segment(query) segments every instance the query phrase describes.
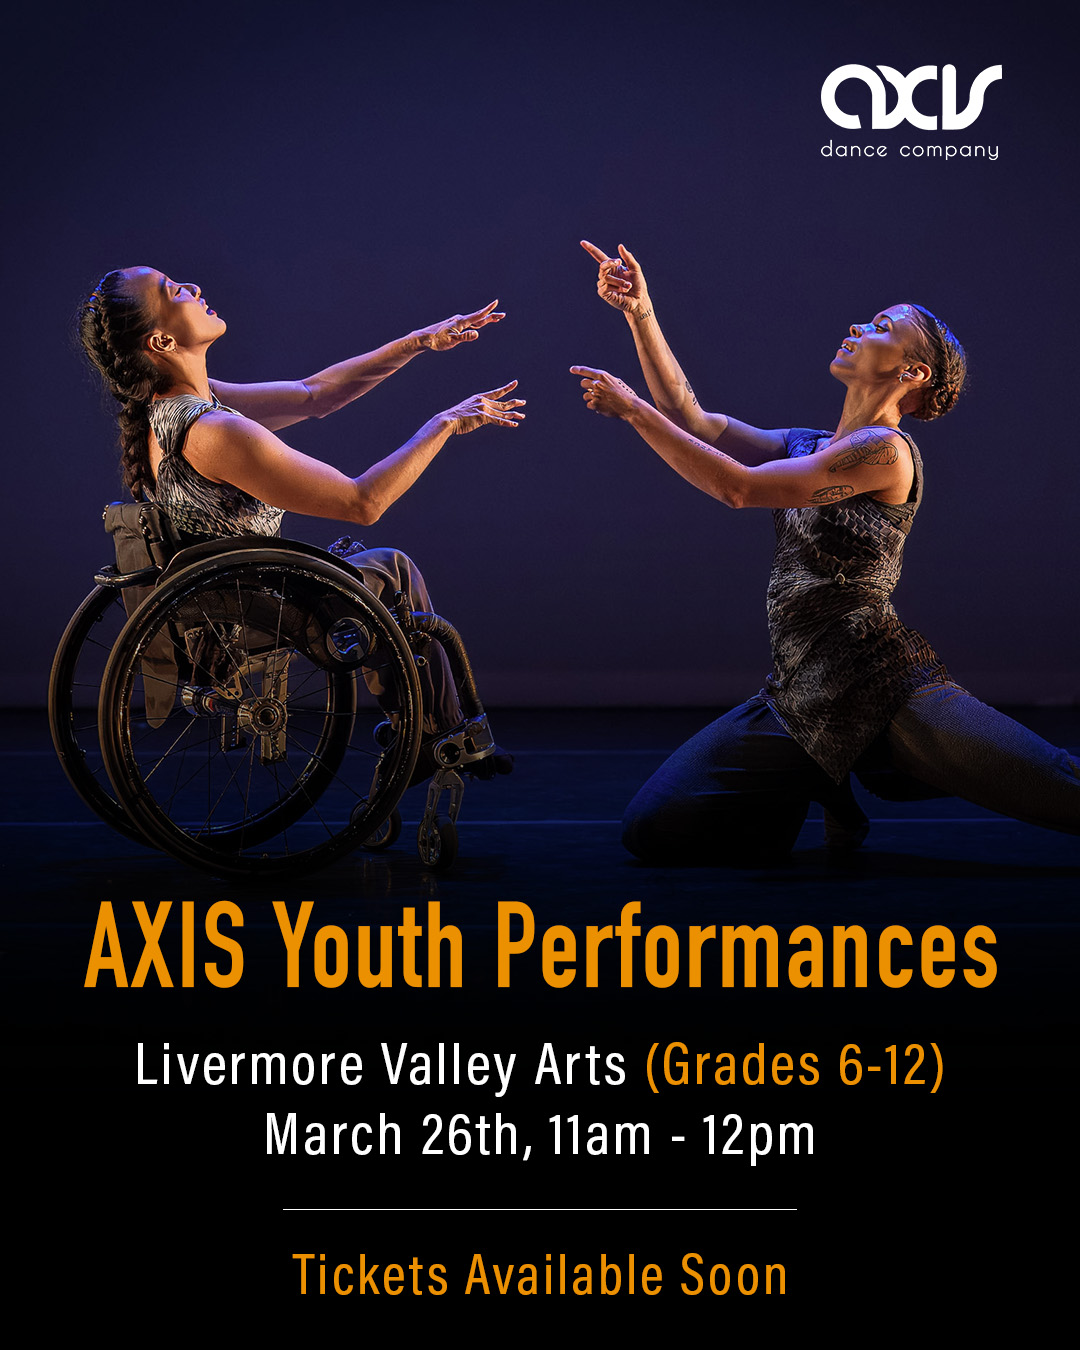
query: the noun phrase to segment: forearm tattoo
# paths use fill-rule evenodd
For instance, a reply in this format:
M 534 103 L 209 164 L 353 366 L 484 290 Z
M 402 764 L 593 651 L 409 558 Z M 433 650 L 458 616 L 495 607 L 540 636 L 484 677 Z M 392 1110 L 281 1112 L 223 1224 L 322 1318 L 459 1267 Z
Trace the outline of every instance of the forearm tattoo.
M 851 448 L 834 460 L 829 469 L 830 474 L 849 469 L 860 464 L 880 466 L 895 464 L 898 458 L 898 451 L 888 436 L 872 429 L 863 429 L 852 434 L 850 441 Z
M 701 441 L 695 438 L 690 438 L 690 444 L 714 458 L 735 466 L 741 468 L 745 467 L 737 460 L 727 455 L 713 446 L 708 445 Z
M 635 322 L 642 323 L 653 315 L 653 310 L 651 307 L 645 310 L 640 310 L 635 311 L 634 316 Z
M 822 505 L 832 503 L 854 495 L 856 489 L 849 485 L 838 485 L 834 487 L 820 489 L 812 495 L 810 501 L 812 505 Z
M 693 406 L 699 406 L 696 396 L 689 381 L 684 381 L 684 386 L 691 399 Z

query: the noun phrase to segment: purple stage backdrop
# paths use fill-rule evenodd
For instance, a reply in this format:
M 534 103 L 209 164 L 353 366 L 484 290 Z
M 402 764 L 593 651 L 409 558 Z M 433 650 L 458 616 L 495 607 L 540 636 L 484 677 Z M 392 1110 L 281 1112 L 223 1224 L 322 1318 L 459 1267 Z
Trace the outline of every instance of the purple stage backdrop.
M 1068 562 L 1078 471 L 1060 411 L 1076 360 L 1068 329 L 1073 279 L 1072 85 L 1042 12 L 953 5 L 929 22 L 893 24 L 865 6 L 674 4 L 607 9 L 462 3 L 400 6 L 190 5 L 174 18 L 107 5 L 74 10 L 61 24 L 30 8 L 8 23 L 7 299 L 9 549 L 26 567 L 16 594 L 18 640 L 4 643 L 0 695 L 8 706 L 41 705 L 53 644 L 107 550 L 98 506 L 118 493 L 111 422 L 69 339 L 72 310 L 104 269 L 145 262 L 198 282 L 230 327 L 211 354 L 211 374 L 238 381 L 298 376 L 497 295 L 509 318 L 468 350 L 420 360 L 334 419 L 289 430 L 290 442 L 354 474 L 402 441 L 435 410 L 516 376 L 528 401 L 528 423 L 512 437 L 491 430 L 451 444 L 416 488 L 364 537 L 413 552 L 429 576 L 435 601 L 466 633 L 490 704 L 731 703 L 758 689 L 769 662 L 762 600 L 772 541 L 767 512 L 731 513 L 680 481 L 629 431 L 585 412 L 569 365 L 598 364 L 640 383 L 626 324 L 595 297 L 595 268 L 576 242 L 628 243 L 645 266 L 658 314 L 703 404 L 757 424 L 835 426 L 841 398 L 827 365 L 848 325 L 897 300 L 918 300 L 947 319 L 971 351 L 972 389 L 946 422 L 916 431 L 927 463 L 927 492 L 896 601 L 903 617 L 930 637 L 959 680 L 993 702 L 1071 702 L 1076 695 L 1075 568 Z M 1001 64 L 977 118 L 962 130 L 872 129 L 871 87 L 855 78 L 840 85 L 837 103 L 862 129 L 838 127 L 821 107 L 825 77 L 846 63 L 939 70 L 904 96 L 939 122 L 942 67 L 955 65 L 959 110 L 979 72 Z M 292 516 L 285 531 L 324 544 L 336 525 Z

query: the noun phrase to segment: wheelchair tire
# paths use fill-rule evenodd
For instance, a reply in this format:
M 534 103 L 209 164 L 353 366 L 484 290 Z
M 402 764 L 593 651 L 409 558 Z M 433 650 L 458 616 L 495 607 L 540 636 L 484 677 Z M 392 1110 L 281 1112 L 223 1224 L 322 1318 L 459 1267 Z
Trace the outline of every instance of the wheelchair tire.
M 242 548 L 194 562 L 165 578 L 126 624 L 107 663 L 99 708 L 99 732 L 106 768 L 118 801 L 150 842 L 188 864 L 225 877 L 292 876 L 325 865 L 379 832 L 409 782 L 420 746 L 420 695 L 413 654 L 393 617 L 356 577 L 329 559 L 280 547 Z M 372 727 L 386 717 L 386 706 L 398 713 L 399 734 L 385 750 L 373 745 Z M 169 647 L 176 678 L 159 676 L 143 656 Z M 370 693 L 364 674 L 379 687 L 378 699 Z
M 53 744 L 65 774 L 84 803 L 112 828 L 134 840 L 146 842 L 114 795 L 103 761 L 98 733 L 97 706 L 104 670 L 112 649 L 128 618 L 121 593 L 115 588 L 98 586 L 84 599 L 69 622 L 60 641 L 51 669 L 48 698 L 48 717 Z

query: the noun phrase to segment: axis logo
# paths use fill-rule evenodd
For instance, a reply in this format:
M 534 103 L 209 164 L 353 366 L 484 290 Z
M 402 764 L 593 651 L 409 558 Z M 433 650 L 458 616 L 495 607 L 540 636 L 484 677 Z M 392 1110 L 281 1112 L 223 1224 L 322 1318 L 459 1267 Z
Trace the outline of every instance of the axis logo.
M 938 116 L 921 113 L 914 106 L 913 95 L 917 85 L 938 79 L 938 67 L 933 65 L 920 66 L 906 75 L 891 67 L 879 64 L 875 70 L 862 64 L 847 64 L 833 70 L 826 78 L 821 91 L 822 108 L 833 123 L 846 129 L 859 129 L 863 125 L 858 115 L 845 112 L 838 106 L 836 99 L 837 90 L 845 81 L 857 79 L 869 86 L 871 93 L 871 128 L 890 129 L 905 121 L 924 131 L 938 130 Z M 946 130 L 962 129 L 971 125 L 982 113 L 985 91 L 990 84 L 1002 78 L 1002 65 L 995 65 L 982 70 L 971 84 L 965 109 L 957 111 L 956 67 L 946 64 L 941 71 L 941 129 Z M 887 93 L 885 80 L 898 92 L 896 102 L 892 110 L 886 111 Z

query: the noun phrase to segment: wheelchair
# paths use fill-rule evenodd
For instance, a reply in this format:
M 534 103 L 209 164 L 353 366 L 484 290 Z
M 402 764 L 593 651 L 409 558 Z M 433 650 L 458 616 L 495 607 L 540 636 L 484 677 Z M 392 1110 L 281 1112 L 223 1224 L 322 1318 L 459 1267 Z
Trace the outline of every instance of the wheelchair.
M 328 552 L 303 543 L 253 534 L 202 540 L 178 532 L 158 504 L 137 502 L 107 506 L 104 519 L 116 546 L 117 564 L 103 567 L 63 634 L 52 667 L 48 701 L 50 730 L 62 767 L 82 801 L 119 832 L 206 872 L 225 878 L 289 877 L 326 865 L 354 848 L 387 849 L 401 834 L 400 799 L 423 763 L 433 774 L 417 836 L 418 856 L 432 870 L 449 868 L 457 853 L 456 824 L 467 774 L 496 751 L 464 646 L 456 630 L 437 614 L 413 613 L 400 592 L 391 610 L 367 589 L 342 540 Z M 425 738 L 418 668 L 432 639 L 442 643 L 455 679 L 464 721 L 449 732 Z

